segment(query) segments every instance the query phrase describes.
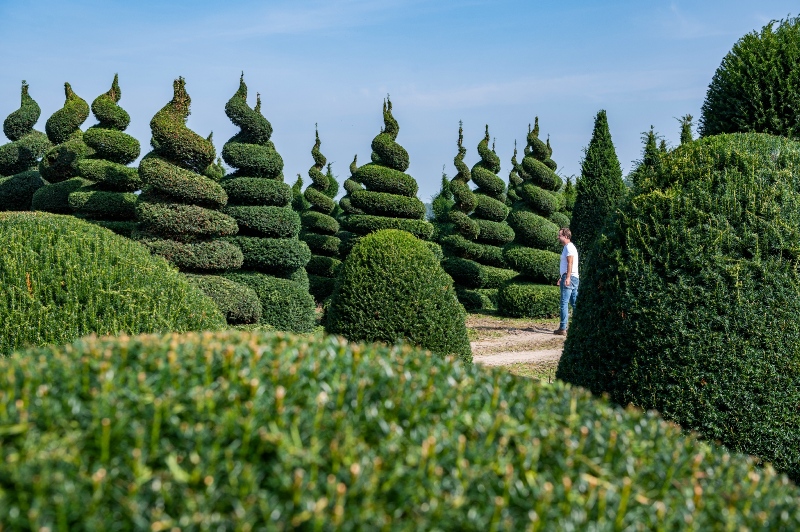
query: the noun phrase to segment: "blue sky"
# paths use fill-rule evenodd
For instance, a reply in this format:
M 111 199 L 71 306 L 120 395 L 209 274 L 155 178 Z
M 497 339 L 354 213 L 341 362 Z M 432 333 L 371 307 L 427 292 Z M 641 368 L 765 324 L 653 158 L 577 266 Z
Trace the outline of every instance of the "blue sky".
M 148 151 L 150 118 L 172 97 L 172 80 L 183 75 L 193 104 L 187 127 L 205 136 L 213 130 L 217 152 L 237 130 L 224 114 L 224 105 L 237 88 L 243 70 L 253 106 L 260 91 L 263 113 L 275 128 L 272 139 L 284 159 L 286 180 L 292 184 L 300 172 L 307 186 L 315 123 L 319 125 L 323 151 L 341 182 L 349 176 L 348 165 L 356 153 L 361 164 L 369 161 L 371 140 L 382 127 L 382 99 L 390 93 L 400 130 L 397 141 L 410 152 L 410 172 L 420 184 L 419 197 L 426 202 L 438 191 L 442 170 L 452 177 L 459 121 L 463 121 L 468 165 L 478 160 L 476 147 L 487 123 L 503 165 L 500 176 L 507 180 L 515 139 L 521 152 L 529 124 L 538 116 L 543 137 L 549 135 L 561 176 L 577 175 L 598 109 L 606 109 L 615 146 L 625 174 L 641 153 L 641 136 L 652 124 L 671 146 L 679 143 L 678 117 L 690 113 L 698 119 L 707 88 L 721 60 L 739 38 L 771 21 L 800 13 L 796 1 L 585 1 L 539 2 L 517 0 L 467 1 L 362 0 L 324 1 L 110 1 L 0 0 L 0 119 L 19 107 L 20 80 L 28 80 L 31 94 L 43 110 L 37 129 L 43 130 L 46 119 L 64 104 L 63 83 L 67 81 L 88 102 L 107 90 L 118 72 L 123 95 L 120 104 L 133 118 L 128 130 Z M 97 122 L 90 116 L 83 129 Z

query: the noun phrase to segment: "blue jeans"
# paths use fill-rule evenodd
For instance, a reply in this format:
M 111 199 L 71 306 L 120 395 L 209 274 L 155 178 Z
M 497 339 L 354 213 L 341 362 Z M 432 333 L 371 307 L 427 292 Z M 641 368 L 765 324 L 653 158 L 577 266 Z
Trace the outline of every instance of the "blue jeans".
M 568 328 L 568 316 L 569 318 L 568 306 L 571 305 L 574 311 L 575 306 L 575 302 L 578 294 L 579 278 L 574 276 L 570 276 L 570 286 L 565 286 L 566 273 L 561 276 L 560 288 L 561 290 L 560 313 L 560 323 L 559 328 L 565 330 Z

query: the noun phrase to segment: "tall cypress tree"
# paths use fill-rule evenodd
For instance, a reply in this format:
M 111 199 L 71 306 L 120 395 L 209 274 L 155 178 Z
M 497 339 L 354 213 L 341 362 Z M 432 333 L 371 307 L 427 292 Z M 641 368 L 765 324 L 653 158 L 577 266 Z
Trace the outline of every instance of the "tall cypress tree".
M 32 209 L 56 213 L 69 214 L 73 211 L 69 208 L 68 195 L 92 182 L 79 177 L 79 163 L 85 158 L 94 154 L 94 150 L 84 142 L 80 126 L 89 116 L 89 105 L 73 91 L 69 83 L 65 83 L 65 105 L 48 118 L 45 127 L 46 134 L 53 147 L 46 152 L 39 163 L 40 176 L 50 185 L 38 189 L 34 194 L 32 200 Z
M 693 116 L 690 114 L 686 114 L 678 120 L 681 125 L 680 140 L 680 145 L 686 144 L 693 141 L 693 137 L 692 129 L 693 125 Z
M 660 171 L 662 151 L 658 145 L 659 136 L 655 132 L 652 124 L 650 130 L 642 134 L 642 138 L 644 145 L 642 159 L 638 161 L 635 167 L 629 174 L 628 179 L 635 193 L 640 193 L 651 188 L 654 184 L 653 181 L 655 177 Z
M 581 176 L 577 183 L 577 193 L 570 226 L 572 239 L 579 251 L 586 257 L 599 233 L 606 218 L 614 209 L 625 192 L 625 186 L 622 180 L 622 170 L 612 141 L 605 110 L 600 110 L 596 115 L 593 132 L 581 166 Z
M 309 283 L 305 268 L 312 255 L 307 244 L 298 238 L 301 227 L 300 215 L 292 209 L 293 189 L 284 182 L 283 160 L 270 139 L 273 131 L 271 124 L 261 113 L 261 95 L 257 95 L 255 108 L 250 108 L 247 102 L 247 88 L 242 75 L 238 89 L 225 106 L 226 115 L 241 130 L 223 146 L 222 155 L 226 163 L 237 170 L 221 182 L 230 199 L 223 211 L 234 218 L 239 228 L 239 235 L 226 239 L 237 246 L 243 254 L 243 271 L 226 274 L 227 278 L 252 287 L 260 298 L 263 310 L 261 322 L 281 330 L 308 332 L 315 326 L 315 303 L 309 292 Z
M 463 146 L 463 130 L 459 128 L 458 153 L 453 162 L 459 171 L 450 183 L 455 202 L 449 214 L 452 230 L 451 234 L 444 236 L 441 241 L 447 256 L 442 265 L 455 281 L 459 299 L 467 309 L 494 308 L 495 295 L 477 291 L 482 289 L 496 290 L 502 283 L 517 274 L 506 269 L 506 263 L 503 257 L 502 246 L 514 239 L 513 231 L 505 220 L 510 210 L 506 207 L 505 183 L 496 175 L 500 168 L 500 161 L 493 149 L 489 148 L 489 133 L 487 125 L 485 135 L 478 145 L 481 160 L 470 170 L 463 161 L 466 150 Z M 469 189 L 469 180 L 474 181 L 478 186 L 474 192 Z
M 148 246 L 153 253 L 164 257 L 183 271 L 196 274 L 189 276 L 190 280 L 214 300 L 231 324 L 257 322 L 261 315 L 261 306 L 255 293 L 250 289 L 214 274 L 240 268 L 243 260 L 242 253 L 237 246 L 220 238 L 237 233 L 237 221 L 221 211 L 228 201 L 228 196 L 219 183 L 210 176 L 219 176 L 214 164 L 216 153 L 210 138 L 206 139 L 187 128 L 185 123 L 190 111 L 191 100 L 185 88 L 185 80 L 179 77 L 173 84 L 174 94 L 172 100 L 159 111 L 150 122 L 153 150 L 142 158 L 139 167 L 139 174 L 145 186 L 138 199 L 136 208 L 139 224 L 132 236 Z
M 557 237 L 559 227 L 568 224 L 569 220 L 565 215 L 565 200 L 562 192 L 563 181 L 554 170 L 557 166 L 552 159 L 552 148 L 539 138 L 538 116 L 533 129 L 529 130 L 523 159 L 517 171 L 521 182 L 514 189 L 515 196 L 520 199 L 513 204 L 509 220 L 515 234 L 514 242 L 504 248 L 504 257 L 511 268 L 521 273 L 504 284 L 498 292 L 498 312 L 507 316 L 537 318 L 555 315 L 558 310 L 559 290 L 555 283 L 558 279 L 560 246 Z
M 96 98 L 91 105 L 91 109 L 99 123 L 89 128 L 83 135 L 84 142 L 94 151 L 93 155 L 78 162 L 78 172 L 81 177 L 93 182 L 75 192 L 70 193 L 68 199 L 70 208 L 80 217 L 85 218 L 125 236 L 130 236 L 136 223 L 136 195 L 132 193 L 142 187 L 142 181 L 136 168 L 128 167 L 140 154 L 140 144 L 136 139 L 124 132 L 130 122 L 130 115 L 118 105 L 121 95 L 117 74 L 115 76 L 110 90 Z
M 346 184 L 348 194 L 347 201 L 339 202 L 347 212 L 343 222 L 344 229 L 351 233 L 362 236 L 381 229 L 402 229 L 424 240 L 432 238 L 433 225 L 425 219 L 425 206 L 416 196 L 418 189 L 417 181 L 405 172 L 409 165 L 409 156 L 406 150 L 395 141 L 400 129 L 398 123 L 392 115 L 392 102 L 387 98 L 383 104 L 384 126 L 381 131 L 372 141 L 372 162 L 355 169 Z
M 3 132 L 11 142 L 0 147 L 0 210 L 30 210 L 32 197 L 36 190 L 45 185 L 37 168 L 39 160 L 52 145 L 44 133 L 33 129 L 41 114 L 40 107 L 29 94 L 29 85 L 22 80 L 20 108 L 10 114 L 3 123 Z
M 327 173 L 323 173 L 327 160 L 320 150 L 321 143 L 318 130 L 315 130 L 315 142 L 311 151 L 314 163 L 307 172 L 312 181 L 304 193 L 304 198 L 310 207 L 301 214 L 302 231 L 301 239 L 307 243 L 312 253 L 311 261 L 305 266 L 309 276 L 310 290 L 316 301 L 320 303 L 332 293 L 337 269 L 341 263 L 339 256 L 341 241 L 336 235 L 339 231 L 339 222 L 332 216 L 337 206 L 334 198 L 339 189 L 332 174 L 330 165 L 327 166 Z

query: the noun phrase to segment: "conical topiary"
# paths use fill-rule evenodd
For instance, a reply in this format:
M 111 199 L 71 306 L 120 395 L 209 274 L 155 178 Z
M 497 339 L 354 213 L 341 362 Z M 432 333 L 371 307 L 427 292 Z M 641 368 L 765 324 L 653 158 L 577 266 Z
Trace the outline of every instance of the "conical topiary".
M 312 256 L 307 244 L 298 238 L 301 225 L 299 216 L 292 208 L 292 189 L 284 182 L 283 161 L 271 140 L 272 126 L 262 114 L 260 95 L 253 109 L 247 105 L 247 88 L 242 75 L 238 89 L 225 106 L 226 114 L 241 130 L 224 145 L 221 156 L 236 171 L 221 182 L 230 200 L 224 211 L 238 223 L 239 234 L 226 240 L 240 249 L 243 255 L 243 272 L 230 272 L 226 277 L 251 287 L 255 290 L 262 304 L 261 322 L 283 330 L 306 332 L 315 327 L 315 303 L 309 292 L 308 277 L 304 268 Z
M 392 344 L 402 340 L 425 348 L 440 355 L 456 354 L 464 361 L 471 362 L 472 356 L 465 324 L 466 313 L 456 298 L 451 278 L 442 269 L 439 260 L 426 243 L 401 230 L 388 229 L 375 232 L 361 239 L 355 246 L 342 265 L 325 319 L 325 327 L 328 332 L 341 335 L 351 341 L 383 342 Z
M 154 254 L 163 256 L 183 271 L 203 274 L 204 279 L 189 278 L 216 302 L 230 323 L 253 323 L 260 318 L 260 306 L 255 293 L 224 278 L 210 274 L 239 268 L 242 264 L 242 254 L 238 247 L 220 238 L 235 234 L 238 229 L 235 219 L 219 211 L 227 204 L 228 196 L 219 183 L 205 175 L 213 164 L 216 156 L 213 144 L 187 128 L 185 122 L 189 114 L 191 100 L 185 89 L 185 80 L 179 77 L 174 83 L 174 98 L 154 116 L 150 123 L 152 134 L 151 144 L 154 149 L 140 161 L 139 174 L 146 187 L 138 198 L 136 209 L 139 225 L 132 235 L 149 247 Z
M 425 205 L 417 198 L 418 184 L 413 177 L 405 173 L 409 165 L 409 156 L 406 150 L 395 141 L 400 128 L 392 113 L 392 102 L 387 98 L 383 105 L 384 128 L 372 141 L 372 162 L 354 170 L 351 180 L 359 187 L 346 185 L 348 193 L 348 202 L 342 203 L 342 208 L 349 210 L 343 221 L 344 229 L 357 235 L 365 235 L 378 230 L 391 228 L 404 230 L 421 239 L 430 239 L 433 232 L 433 225 L 425 219 Z
M 338 257 L 341 240 L 336 235 L 339 230 L 339 222 L 332 216 L 337 206 L 334 197 L 339 188 L 331 186 L 335 181 L 329 164 L 325 175 L 322 171 L 328 161 L 320 151 L 321 140 L 317 129 L 315 143 L 311 151 L 315 164 L 307 171 L 312 181 L 304 193 L 304 198 L 310 207 L 301 214 L 302 229 L 301 239 L 307 243 L 312 253 L 312 257 L 306 267 L 309 276 L 310 290 L 316 301 L 321 302 L 332 293 L 336 270 L 341 263 Z
M 511 268 L 521 274 L 503 284 L 498 293 L 498 311 L 504 316 L 538 318 L 554 316 L 558 313 L 560 296 L 559 289 L 555 284 L 559 275 L 559 254 L 562 248 L 557 238 L 559 227 L 568 225 L 569 220 L 564 213 L 565 206 L 563 194 L 559 192 L 564 182 L 555 172 L 556 164 L 551 157 L 553 149 L 539 138 L 538 116 L 533 129 L 529 131 L 523 159 L 517 171 L 521 181 L 514 189 L 515 200 L 509 219 L 515 233 L 515 240 L 504 249 L 504 257 Z
M 83 159 L 94 154 L 94 150 L 85 144 L 80 126 L 89 116 L 89 105 L 73 91 L 69 83 L 65 83 L 65 91 L 66 99 L 63 107 L 55 112 L 46 122 L 45 130 L 48 138 L 53 145 L 44 155 L 39 164 L 40 176 L 50 185 L 38 189 L 34 194 L 32 200 L 32 209 L 55 213 L 72 214 L 68 200 L 69 194 L 92 182 L 80 177 L 79 164 Z
M 126 166 L 135 160 L 140 155 L 140 144 L 136 139 L 124 132 L 130 122 L 130 115 L 117 104 L 122 96 L 116 74 L 109 91 L 97 97 L 90 106 L 99 123 L 89 128 L 83 135 L 83 141 L 95 152 L 93 156 L 81 160 L 78 164 L 78 171 L 81 177 L 93 183 L 69 194 L 68 200 L 70 208 L 79 216 L 123 235 L 130 236 L 136 222 L 136 195 L 132 193 L 141 188 L 142 182 L 137 169 Z
M 3 123 L 4 134 L 11 142 L 0 147 L 0 210 L 9 211 L 30 210 L 33 194 L 45 184 L 41 177 L 37 168 L 39 159 L 52 146 L 46 135 L 33 129 L 41 114 L 40 106 L 29 95 L 27 82 L 22 82 L 20 108 L 9 115 Z
M 505 204 L 505 183 L 496 175 L 500 170 L 500 161 L 493 149 L 489 148 L 489 132 L 487 124 L 484 138 L 479 142 L 478 149 L 481 159 L 470 171 L 462 161 L 466 150 L 462 147 L 463 133 L 459 127 L 459 152 L 454 161 L 459 171 L 450 184 L 454 194 L 455 204 L 448 217 L 453 225 L 453 233 L 444 237 L 442 243 L 448 256 L 443 265 L 456 282 L 459 299 L 468 309 L 495 308 L 496 291 L 503 283 L 518 273 L 507 268 L 501 247 L 514 239 L 514 232 L 505 220 L 510 210 Z M 468 184 L 470 177 L 479 186 L 474 192 L 470 191 Z

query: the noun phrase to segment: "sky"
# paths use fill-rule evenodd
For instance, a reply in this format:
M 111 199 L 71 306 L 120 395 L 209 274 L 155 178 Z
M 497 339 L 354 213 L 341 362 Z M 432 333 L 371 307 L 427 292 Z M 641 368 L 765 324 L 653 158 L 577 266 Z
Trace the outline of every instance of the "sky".
M 671 147 L 679 144 L 680 117 L 691 113 L 697 125 L 708 86 L 725 55 L 740 38 L 772 21 L 800 15 L 797 1 L 764 0 L 642 1 L 405 0 L 117 1 L 0 0 L 0 119 L 19 108 L 20 81 L 26 80 L 43 113 L 35 128 L 43 131 L 47 118 L 64 104 L 64 81 L 88 103 L 108 89 L 117 73 L 123 97 L 119 103 L 132 117 L 128 132 L 142 143 L 142 155 L 149 150 L 151 117 L 172 98 L 172 81 L 182 75 L 193 104 L 186 126 L 205 137 L 213 130 L 216 152 L 238 131 L 223 112 L 226 101 L 236 92 L 243 71 L 251 107 L 260 92 L 263 112 L 274 128 L 272 139 L 285 164 L 284 173 L 290 185 L 300 173 L 306 187 L 316 124 L 322 149 L 340 183 L 347 179 L 354 154 L 361 165 L 370 161 L 370 143 L 382 126 L 382 102 L 389 94 L 400 129 L 397 141 L 410 153 L 409 173 L 419 182 L 419 198 L 427 202 L 439 189 L 443 172 L 453 177 L 459 122 L 463 122 L 467 165 L 478 162 L 477 148 L 487 124 L 503 169 L 498 173 L 507 183 L 515 140 L 521 157 L 529 125 L 538 116 L 542 138 L 549 136 L 560 176 L 578 176 L 597 112 L 604 109 L 624 175 L 642 155 L 642 136 L 652 125 Z M 91 115 L 82 129 L 97 123 Z

